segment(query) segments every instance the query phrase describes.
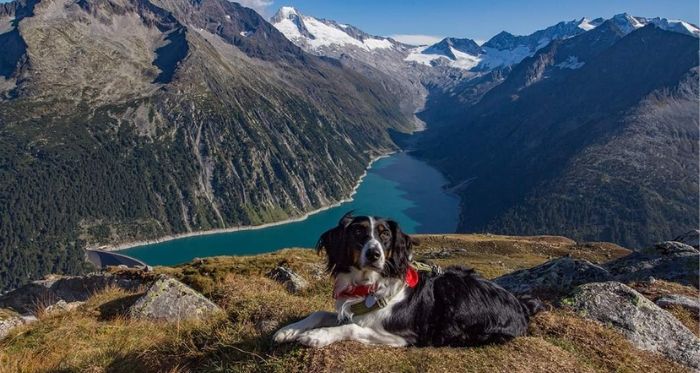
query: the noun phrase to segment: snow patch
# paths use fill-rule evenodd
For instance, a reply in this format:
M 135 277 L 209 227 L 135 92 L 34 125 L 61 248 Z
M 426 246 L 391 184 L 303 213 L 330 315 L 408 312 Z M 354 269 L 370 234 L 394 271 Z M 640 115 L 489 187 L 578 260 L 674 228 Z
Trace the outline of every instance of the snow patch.
M 289 19 L 285 18 L 276 23 L 273 24 L 276 28 L 290 40 L 294 41 L 295 39 L 302 38 L 302 35 L 299 30 L 297 26 L 294 22 Z
M 354 45 L 361 48 L 367 49 L 365 45 L 360 41 L 352 37 L 343 31 L 328 25 L 312 17 L 303 16 L 302 18 L 309 33 L 313 35 L 316 39 L 307 39 L 308 43 L 315 48 L 336 44 L 339 45 Z
M 519 63 L 520 62 L 527 57 L 531 56 L 533 53 L 526 45 L 520 45 L 515 48 L 510 50 L 503 50 L 487 47 L 483 47 L 484 53 L 482 60 L 479 66 L 480 68 L 488 70 L 503 66 L 507 66 Z
M 364 40 L 364 45 L 371 50 L 378 49 L 385 49 L 392 48 L 393 44 L 390 40 L 386 39 L 369 38 Z
M 432 66 L 432 61 L 441 58 L 446 58 L 440 55 L 434 54 L 423 54 L 422 52 L 430 46 L 423 46 L 412 49 L 408 55 L 404 60 L 405 61 L 414 62 L 428 66 Z
M 590 23 L 592 21 L 587 18 L 583 18 L 581 22 L 578 25 L 579 28 L 585 31 L 589 31 L 595 28 L 597 26 Z

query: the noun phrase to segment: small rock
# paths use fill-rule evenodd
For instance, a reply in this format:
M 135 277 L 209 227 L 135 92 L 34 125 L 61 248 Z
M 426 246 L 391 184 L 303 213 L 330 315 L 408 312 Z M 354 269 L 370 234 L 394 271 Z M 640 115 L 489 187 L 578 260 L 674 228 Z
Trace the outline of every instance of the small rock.
M 673 239 L 673 241 L 679 242 L 693 247 L 700 250 L 700 230 L 696 230 L 692 230 Z
M 37 318 L 32 316 L 11 316 L 11 317 L 0 319 L 0 340 L 4 339 L 12 330 L 20 326 L 32 323 L 38 320 Z
M 267 277 L 268 277 L 284 285 L 289 292 L 295 294 L 305 289 L 309 286 L 308 282 L 303 278 L 288 268 L 283 266 L 277 266 L 276 268 L 267 273 Z
M 19 317 L 11 317 L 1 320 L 0 321 L 0 340 L 4 339 L 12 330 L 19 326 L 23 325 L 22 319 Z
M 700 340 L 671 314 L 660 308 L 641 294 L 629 287 L 619 282 L 587 283 L 577 288 L 565 302 L 583 316 L 610 326 L 620 332 L 638 348 L 663 354 L 671 360 L 695 369 L 700 368 L 700 364 L 697 358 L 700 354 Z
M 129 313 L 132 317 L 156 320 L 165 320 L 170 322 L 188 320 L 200 320 L 221 310 L 218 306 L 202 295 L 184 284 L 172 278 L 162 277 L 153 283 L 144 295 L 135 302 L 129 309 Z
M 680 306 L 689 310 L 697 314 L 700 313 L 700 303 L 697 298 L 692 298 L 685 296 L 674 294 L 669 295 L 665 295 L 657 299 L 655 302 L 657 305 L 663 308 L 668 308 L 672 306 Z
M 258 333 L 262 335 L 269 334 L 277 330 L 280 326 L 279 321 L 270 319 L 262 319 L 255 322 L 255 328 Z
M 498 285 L 515 294 L 530 294 L 554 296 L 560 294 L 567 293 L 577 286 L 586 283 L 604 281 L 611 279 L 609 273 L 601 267 L 584 260 L 567 257 L 562 257 L 547 262 L 533 268 L 521 270 L 499 277 L 494 280 Z
M 53 313 L 68 312 L 73 310 L 86 302 L 81 301 L 77 301 L 68 303 L 64 300 L 61 300 L 56 303 L 45 308 L 45 313 Z

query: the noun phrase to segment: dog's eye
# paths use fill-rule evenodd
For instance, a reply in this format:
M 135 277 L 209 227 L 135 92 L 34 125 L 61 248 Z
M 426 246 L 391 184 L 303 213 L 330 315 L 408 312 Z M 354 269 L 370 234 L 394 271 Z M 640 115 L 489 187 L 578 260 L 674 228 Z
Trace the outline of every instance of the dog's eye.
M 358 227 L 353 230 L 353 234 L 358 237 L 364 235 L 364 233 L 363 229 Z
M 388 240 L 391 236 L 389 232 L 390 231 L 384 231 L 380 233 L 380 237 L 384 240 Z

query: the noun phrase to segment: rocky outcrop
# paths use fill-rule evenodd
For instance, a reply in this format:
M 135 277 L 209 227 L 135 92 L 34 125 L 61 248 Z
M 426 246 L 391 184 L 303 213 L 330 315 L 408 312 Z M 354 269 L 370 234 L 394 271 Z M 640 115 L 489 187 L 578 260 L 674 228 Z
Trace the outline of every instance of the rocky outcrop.
M 619 282 L 588 283 L 579 287 L 574 291 L 571 297 L 565 299 L 563 303 L 569 305 L 582 316 L 610 326 L 619 331 L 638 348 L 659 353 L 676 362 L 695 369 L 699 369 L 700 340 L 670 313 L 660 308 L 641 294 L 629 287 Z
M 700 250 L 700 230 L 692 230 L 681 235 L 673 239 L 673 241 L 679 242 L 693 247 Z
M 49 307 L 60 302 L 68 302 L 83 301 L 96 292 L 110 286 L 115 286 L 127 289 L 134 289 L 142 283 L 133 279 L 109 274 L 92 274 L 87 276 L 66 277 L 52 276 L 31 283 L 0 297 L 0 307 L 10 308 L 20 313 L 35 313 L 39 307 Z
M 84 276 L 50 276 L 42 280 L 35 281 L 10 292 L 0 297 L 0 308 L 9 308 L 21 314 L 36 314 L 38 310 L 52 306 L 60 302 L 69 303 L 84 301 L 96 293 L 108 287 L 118 287 L 130 291 L 135 290 L 144 283 L 145 278 L 137 275 L 128 274 L 95 273 Z
M 129 310 L 129 314 L 135 318 L 157 320 L 163 320 L 171 322 L 190 320 L 200 320 L 222 310 L 217 305 L 199 293 L 182 283 L 172 278 L 162 277 L 153 283 L 145 294 L 132 305 Z
M 690 311 L 696 314 L 700 313 L 700 303 L 697 298 L 691 298 L 686 296 L 673 294 L 662 296 L 654 301 L 657 305 L 663 308 L 668 308 L 672 307 L 677 306 L 688 309 Z
M 651 277 L 699 287 L 699 274 L 698 263 L 700 259 L 700 253 L 698 249 L 683 243 L 674 241 L 666 241 L 605 264 L 605 268 L 620 282 L 644 281 Z
M 289 292 L 295 294 L 300 292 L 305 289 L 309 286 L 308 282 L 302 277 L 297 274 L 290 269 L 284 266 L 279 265 L 274 269 L 267 273 L 267 277 L 268 277 L 284 285 Z
M 532 268 L 521 270 L 499 277 L 493 280 L 498 284 L 514 294 L 559 295 L 567 293 L 579 285 L 591 282 L 607 281 L 611 278 L 609 273 L 603 268 L 585 260 L 566 257 L 561 257 Z

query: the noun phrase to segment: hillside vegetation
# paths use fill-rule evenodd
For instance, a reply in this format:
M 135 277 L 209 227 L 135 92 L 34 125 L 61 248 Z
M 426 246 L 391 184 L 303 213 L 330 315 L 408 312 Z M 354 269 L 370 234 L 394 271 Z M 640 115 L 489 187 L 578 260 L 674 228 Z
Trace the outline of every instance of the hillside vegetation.
M 657 355 L 636 349 L 622 335 L 610 328 L 584 320 L 581 316 L 564 308 L 552 308 L 536 316 L 530 326 L 530 335 L 505 344 L 475 348 L 389 348 L 346 342 L 316 350 L 294 345 L 272 345 L 270 337 L 277 328 L 319 309 L 332 310 L 331 281 L 323 271 L 323 258 L 306 249 L 290 249 L 268 254 L 246 257 L 219 257 L 203 259 L 176 267 L 158 267 L 154 272 L 172 275 L 207 295 L 226 311 L 222 316 L 199 323 L 173 324 L 131 320 L 123 314 L 124 306 L 134 295 L 121 290 L 112 289 L 96 294 L 75 311 L 57 314 L 40 314 L 39 322 L 18 329 L 0 343 L 0 372 L 64 371 L 117 372 L 160 371 L 232 371 L 325 372 L 340 371 L 373 372 L 523 371 L 630 372 L 681 372 L 687 370 Z M 422 243 L 416 254 L 418 259 L 429 260 L 441 265 L 459 264 L 472 266 L 486 277 L 491 278 L 565 255 L 601 263 L 626 255 L 629 251 L 614 244 L 602 243 L 580 244 L 562 237 L 515 237 L 476 235 L 433 235 L 420 237 Z M 264 274 L 281 262 L 308 280 L 311 285 L 299 295 L 291 295 L 282 285 L 267 278 Z M 697 296 L 697 289 L 661 281 L 641 286 L 650 295 L 669 291 Z M 697 317 L 679 312 L 688 326 L 697 331 Z
M 18 0 L 0 8 L 0 32 L 0 49 L 17 58 L 9 63 L 0 55 L 0 281 L 0 290 L 6 290 L 48 273 L 81 273 L 84 247 L 160 237 L 171 234 L 277 221 L 325 206 L 347 196 L 371 158 L 395 149 L 385 130 L 409 131 L 412 125 L 400 112 L 398 101 L 378 84 L 334 62 L 302 52 L 253 10 L 225 0 L 183 1 L 118 0 L 114 1 Z

